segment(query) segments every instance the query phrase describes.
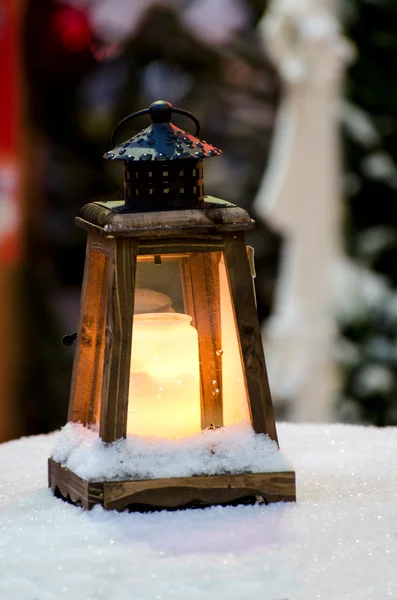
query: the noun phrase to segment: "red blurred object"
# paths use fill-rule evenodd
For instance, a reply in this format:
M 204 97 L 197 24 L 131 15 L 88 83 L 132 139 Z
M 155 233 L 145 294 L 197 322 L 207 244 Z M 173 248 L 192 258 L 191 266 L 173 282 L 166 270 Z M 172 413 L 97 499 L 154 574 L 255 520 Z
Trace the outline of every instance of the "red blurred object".
M 123 46 L 118 42 L 113 42 L 115 43 L 108 44 L 104 46 L 92 45 L 90 49 L 95 59 L 100 62 L 102 61 L 111 60 L 121 55 L 123 50 Z
M 20 139 L 22 122 L 21 121 L 21 52 L 19 2 L 15 0 L 0 0 L 0 70 L 2 86 L 2 92 L 0 96 L 0 265 L 15 266 L 21 262 L 21 216 L 20 195 L 21 167 L 20 162 L 21 156 Z
M 82 52 L 90 47 L 93 41 L 93 37 L 91 29 L 89 25 L 87 14 L 83 11 L 72 7 L 65 7 L 58 10 L 51 18 L 51 27 L 60 37 L 62 45 L 69 51 L 74 52 Z
M 21 317 L 19 299 L 20 268 L 23 259 L 22 242 L 22 207 L 21 203 L 23 150 L 22 139 L 23 126 L 22 117 L 21 13 L 23 0 L 0 0 L 0 79 L 1 83 L 0 104 L 0 338 L 1 342 L 0 353 L 0 443 L 23 434 L 21 414 L 17 402 L 22 363 L 20 359 L 21 338 L 20 333 Z

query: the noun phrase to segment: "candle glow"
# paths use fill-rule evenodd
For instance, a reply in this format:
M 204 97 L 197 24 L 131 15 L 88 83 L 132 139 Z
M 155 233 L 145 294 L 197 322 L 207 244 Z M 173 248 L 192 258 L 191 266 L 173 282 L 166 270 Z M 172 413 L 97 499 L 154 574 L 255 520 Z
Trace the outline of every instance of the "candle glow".
M 191 324 L 192 318 L 188 315 L 177 313 L 147 313 L 134 315 L 127 428 L 127 433 L 145 436 L 156 436 L 168 438 L 183 437 L 199 432 L 201 428 L 200 403 L 200 383 L 198 337 L 197 331 Z

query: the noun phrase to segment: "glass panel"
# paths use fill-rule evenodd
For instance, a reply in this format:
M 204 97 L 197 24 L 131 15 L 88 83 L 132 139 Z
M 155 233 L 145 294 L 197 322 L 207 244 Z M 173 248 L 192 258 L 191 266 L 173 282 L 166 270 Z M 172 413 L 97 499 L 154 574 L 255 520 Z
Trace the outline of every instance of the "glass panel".
M 134 313 L 138 314 L 154 312 L 173 312 L 186 313 L 182 276 L 183 270 L 188 261 L 188 254 L 171 254 L 169 255 L 159 255 L 139 256 L 137 262 L 136 279 L 135 300 Z
M 223 421 L 225 426 L 238 423 L 246 422 L 250 422 L 250 417 L 248 405 L 248 399 L 237 331 L 234 312 L 225 264 L 223 254 L 220 263 L 221 312 L 222 348 L 223 370 L 222 374 L 223 388 Z
M 188 254 L 178 254 L 139 256 L 137 264 L 130 383 L 127 432 L 142 435 L 166 437 L 170 438 L 189 435 L 201 431 L 200 410 L 200 379 L 198 333 L 192 322 L 194 317 L 191 303 L 186 299 L 187 292 L 184 277 L 189 261 Z
M 210 425 L 228 425 L 249 420 L 246 388 L 228 280 L 222 251 L 139 256 L 137 266 L 130 383 L 127 432 L 171 438 L 191 435 Z

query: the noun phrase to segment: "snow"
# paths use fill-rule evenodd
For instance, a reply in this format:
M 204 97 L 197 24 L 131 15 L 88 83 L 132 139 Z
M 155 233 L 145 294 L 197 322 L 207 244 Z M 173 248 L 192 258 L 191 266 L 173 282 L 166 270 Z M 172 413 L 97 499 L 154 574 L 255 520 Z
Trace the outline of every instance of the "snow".
M 397 428 L 378 429 L 353 426 L 279 424 L 278 430 L 281 447 L 297 471 L 297 503 L 220 508 L 169 513 L 135 514 L 106 512 L 98 508 L 88 513 L 54 498 L 47 488 L 47 459 L 56 441 L 57 434 L 28 438 L 0 445 L 0 600 L 58 600 L 63 597 L 79 600 L 203 600 L 388 600 L 397 600 Z
M 142 437 L 129 434 L 126 440 L 120 440 L 110 445 L 104 444 L 97 433 L 77 424 L 68 423 L 58 436 L 52 454 L 53 458 L 83 478 L 92 481 L 102 481 L 108 479 L 137 479 L 182 477 L 231 473 L 264 472 L 288 471 L 293 469 L 274 443 L 268 436 L 255 434 L 249 425 L 241 425 L 204 431 L 188 437 L 179 439 L 166 439 Z

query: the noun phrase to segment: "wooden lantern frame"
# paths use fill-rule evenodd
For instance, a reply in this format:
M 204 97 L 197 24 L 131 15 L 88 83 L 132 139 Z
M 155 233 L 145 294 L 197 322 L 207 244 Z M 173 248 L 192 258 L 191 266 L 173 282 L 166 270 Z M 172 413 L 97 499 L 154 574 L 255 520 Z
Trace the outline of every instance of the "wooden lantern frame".
M 134 292 L 137 257 L 141 255 L 164 255 L 184 252 L 195 253 L 195 269 L 207 269 L 203 282 L 204 289 L 196 290 L 197 295 L 205 295 L 215 273 L 200 257 L 201 253 L 222 251 L 224 255 L 244 369 L 251 421 L 255 432 L 266 434 L 277 443 L 277 436 L 249 262 L 243 233 L 255 227 L 254 222 L 244 209 L 206 197 L 211 208 L 203 208 L 139 213 L 118 211 L 120 203 L 94 203 L 86 205 L 75 224 L 88 231 L 87 250 L 81 302 L 81 312 L 72 380 L 68 420 L 89 425 L 97 408 L 98 396 L 102 394 L 99 434 L 103 441 L 110 443 L 126 436 L 132 327 L 134 311 Z M 266 502 L 295 501 L 295 476 L 294 471 L 142 480 L 92 482 L 86 481 L 50 458 L 49 463 L 49 485 L 56 494 L 88 509 L 98 503 L 106 509 L 177 508 L 237 502 L 260 497 Z M 202 388 L 202 428 L 218 422 L 221 408 L 212 394 Z M 199 349 L 207 359 L 202 362 L 202 368 L 218 369 L 215 348 L 209 346 Z M 92 278 L 89 274 L 93 257 L 102 262 L 96 270 L 102 277 Z M 215 305 L 211 318 L 217 318 Z M 107 306 L 100 300 L 107 296 Z M 202 381 L 210 380 L 202 375 Z

